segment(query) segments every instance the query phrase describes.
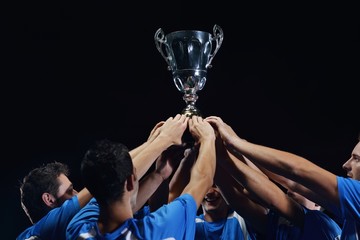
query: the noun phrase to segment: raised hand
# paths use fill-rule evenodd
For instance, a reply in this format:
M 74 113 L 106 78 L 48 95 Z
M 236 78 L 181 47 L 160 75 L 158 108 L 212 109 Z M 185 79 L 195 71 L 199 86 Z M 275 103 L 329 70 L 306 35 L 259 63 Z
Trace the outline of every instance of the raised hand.
M 215 140 L 215 133 L 213 128 L 210 124 L 209 122 L 205 121 L 202 117 L 196 116 L 192 116 L 192 117 L 189 121 L 189 130 L 193 137 L 197 143 L 202 142 L 203 139 L 210 138 L 214 138 Z
M 178 114 L 174 117 L 170 117 L 165 121 L 161 127 L 160 132 L 158 137 L 163 137 L 171 141 L 171 145 L 181 145 L 182 143 L 182 137 L 185 130 L 186 130 L 189 118 L 185 115 Z
M 156 171 L 163 179 L 164 180 L 168 178 L 172 173 L 174 169 L 178 166 L 181 160 L 185 156 L 186 144 L 184 144 L 180 146 L 172 146 L 166 150 L 157 158 L 155 167 Z
M 220 137 L 224 142 L 224 145 L 232 141 L 235 137 L 238 138 L 238 136 L 232 128 L 227 124 L 219 117 L 215 116 L 210 116 L 205 119 L 205 120 L 211 124 L 218 133 Z

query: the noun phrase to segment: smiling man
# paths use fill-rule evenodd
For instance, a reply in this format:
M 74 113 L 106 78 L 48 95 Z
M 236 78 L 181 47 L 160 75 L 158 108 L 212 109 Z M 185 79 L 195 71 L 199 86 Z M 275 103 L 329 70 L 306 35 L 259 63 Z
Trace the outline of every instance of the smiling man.
M 244 219 L 233 210 L 229 206 L 224 199 L 221 194 L 219 188 L 214 185 L 207 192 L 201 205 L 203 213 L 196 217 L 196 232 L 195 239 L 253 239 L 249 235 Z
M 197 215 L 195 219 L 196 227 L 195 239 L 237 239 L 241 240 L 243 239 L 247 240 L 256 239 L 256 232 L 245 221 L 239 214 L 230 207 L 223 197 L 219 188 L 214 183 L 208 190 L 201 203 L 201 207 L 202 213 Z M 189 175 L 198 153 L 196 146 L 186 149 L 184 153 L 184 157 L 181 161 L 169 184 L 169 202 L 173 201 L 180 193 L 189 180 L 190 175 Z

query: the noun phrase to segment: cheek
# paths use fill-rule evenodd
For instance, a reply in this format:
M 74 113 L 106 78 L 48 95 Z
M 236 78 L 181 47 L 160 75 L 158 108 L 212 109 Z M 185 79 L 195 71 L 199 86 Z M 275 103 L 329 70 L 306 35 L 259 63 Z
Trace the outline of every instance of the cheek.
M 353 178 L 357 179 L 355 180 L 360 180 L 360 169 L 358 168 L 352 170 L 353 176 Z
M 352 164 L 352 171 L 359 172 L 360 172 L 360 162 L 356 162 L 355 164 Z
M 67 200 L 73 197 L 75 194 L 66 194 L 68 193 L 65 194 L 58 199 L 58 200 L 61 204 L 65 202 Z
M 353 178 L 357 180 L 360 180 L 360 163 L 357 163 L 352 166 L 352 171 L 351 169 L 353 176 Z

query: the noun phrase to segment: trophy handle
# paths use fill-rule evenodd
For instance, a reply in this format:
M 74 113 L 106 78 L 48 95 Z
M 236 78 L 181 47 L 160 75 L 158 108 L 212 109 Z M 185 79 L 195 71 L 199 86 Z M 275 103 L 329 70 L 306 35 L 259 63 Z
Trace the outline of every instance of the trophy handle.
M 166 43 L 166 37 L 163 30 L 160 27 L 156 32 L 154 36 L 155 43 L 156 47 L 162 56 L 165 60 L 168 65 L 168 70 L 171 70 L 171 65 L 170 61 L 172 60 L 172 57 L 164 53 L 163 49 L 167 46 Z
M 211 36 L 211 41 L 215 41 L 216 42 L 216 46 L 212 54 L 211 53 L 208 62 L 206 66 L 207 68 L 211 68 L 212 67 L 211 63 L 214 57 L 218 51 L 222 44 L 223 40 L 223 31 L 220 26 L 215 24 L 213 28 L 213 32 L 214 36 L 212 38 Z

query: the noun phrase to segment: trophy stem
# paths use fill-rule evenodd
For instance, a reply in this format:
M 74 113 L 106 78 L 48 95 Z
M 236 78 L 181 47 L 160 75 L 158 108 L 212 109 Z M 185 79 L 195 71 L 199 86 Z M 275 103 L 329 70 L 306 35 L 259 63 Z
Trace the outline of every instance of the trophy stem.
M 196 108 L 195 104 L 198 98 L 198 95 L 193 93 L 189 94 L 184 94 L 183 99 L 186 103 L 186 107 L 183 109 L 182 114 L 186 115 L 187 116 L 191 117 L 192 115 L 201 116 L 201 112 Z

